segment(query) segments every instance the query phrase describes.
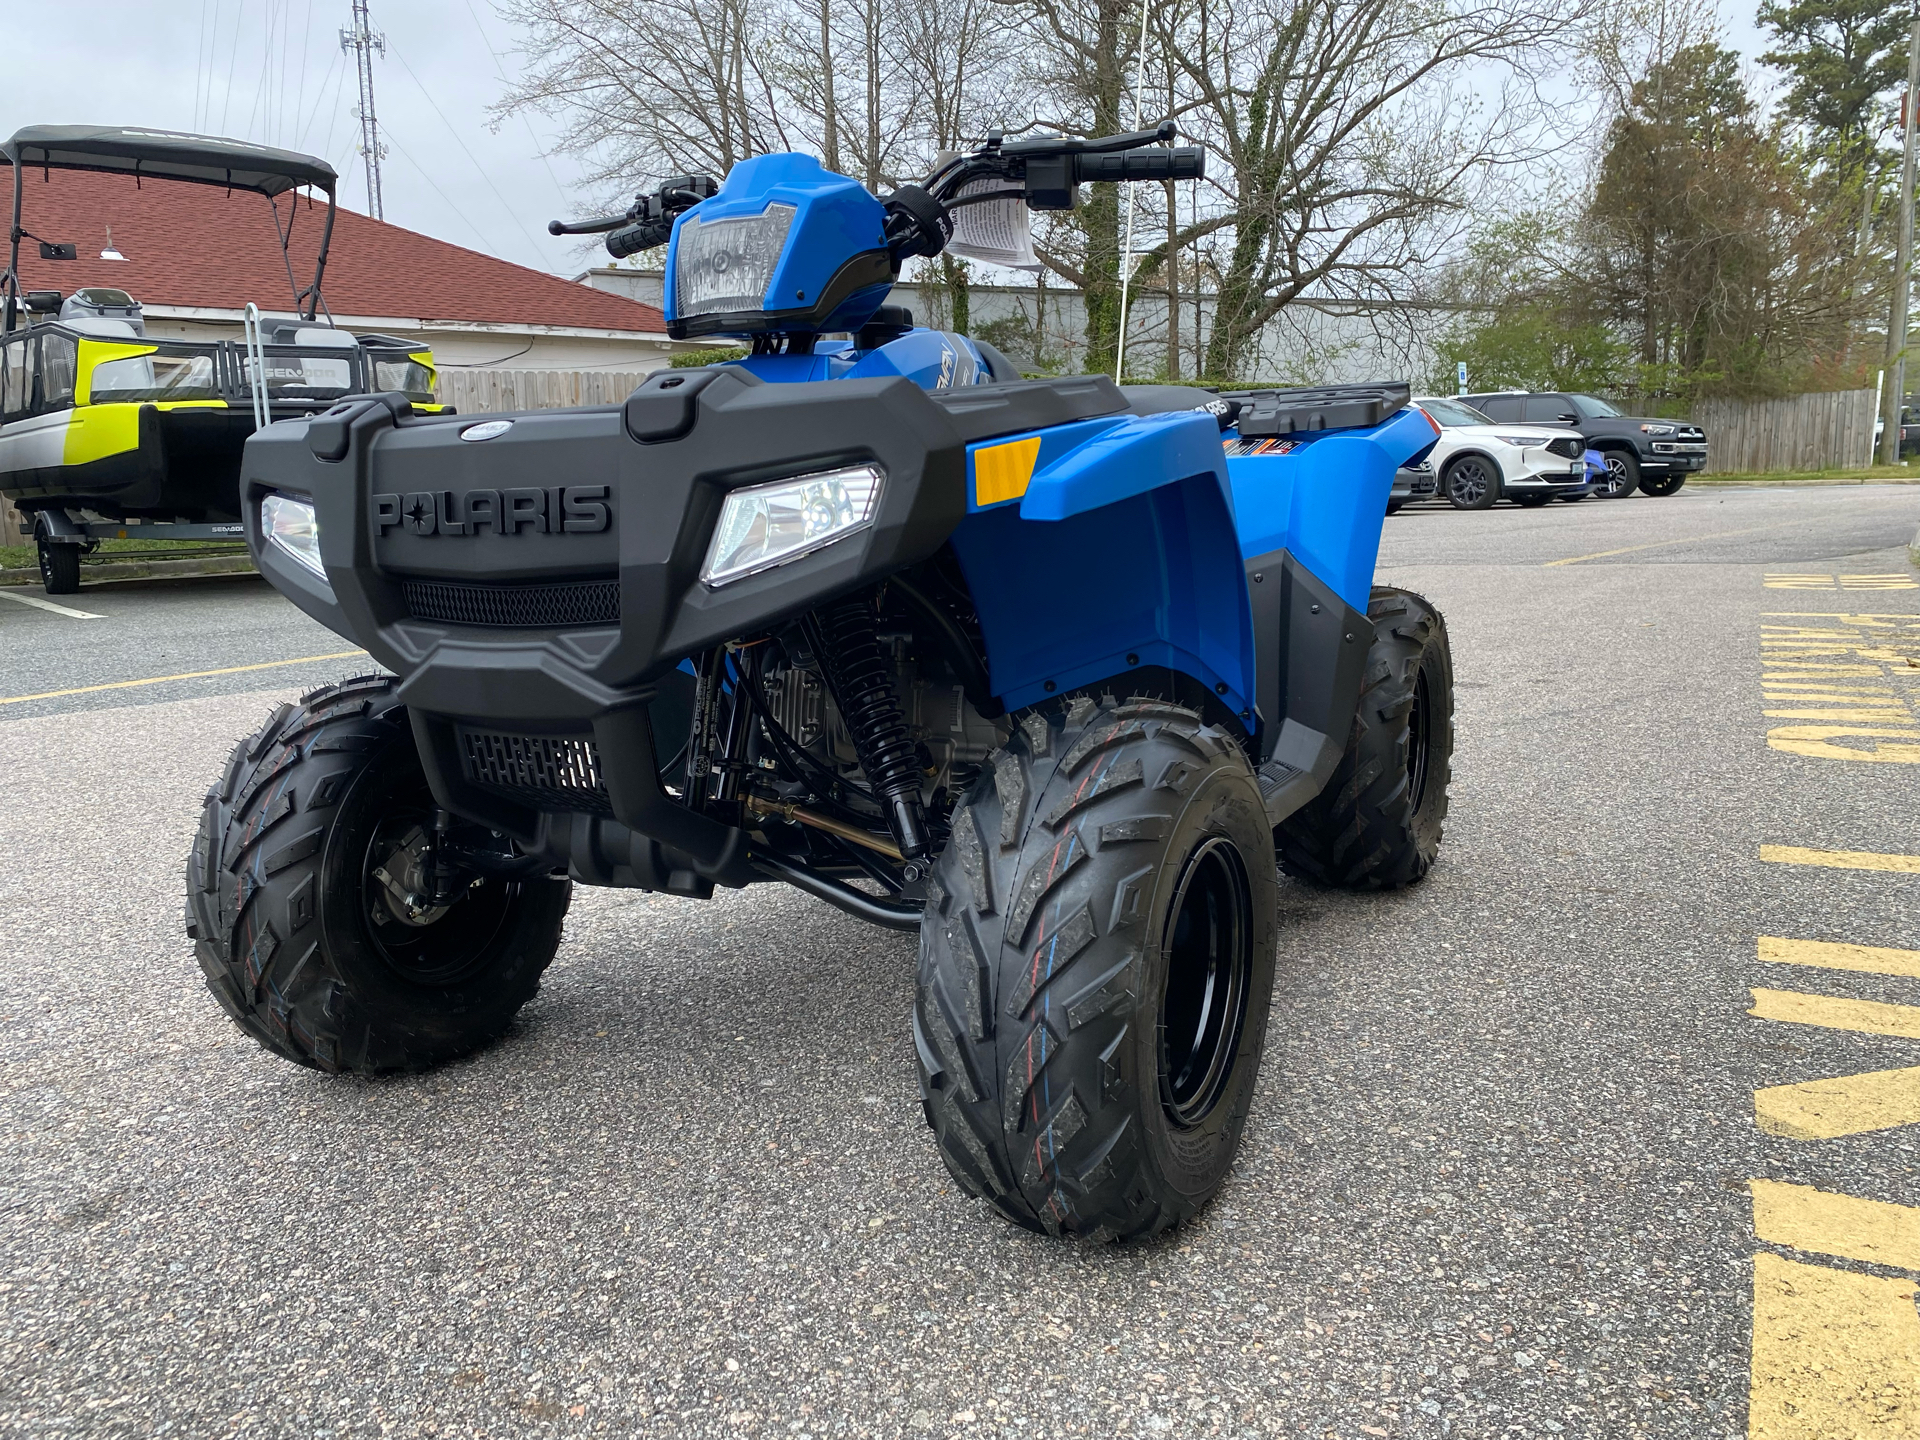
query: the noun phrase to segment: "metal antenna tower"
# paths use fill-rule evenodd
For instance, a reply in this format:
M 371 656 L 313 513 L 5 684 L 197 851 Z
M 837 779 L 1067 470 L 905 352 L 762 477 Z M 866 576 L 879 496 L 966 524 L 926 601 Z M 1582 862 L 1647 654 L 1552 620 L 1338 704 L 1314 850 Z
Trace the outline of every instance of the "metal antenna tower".
M 371 30 L 368 0 L 352 0 L 353 28 L 340 31 L 340 41 L 343 51 L 355 51 L 359 86 L 359 104 L 351 111 L 361 124 L 360 154 L 364 157 L 368 188 L 370 212 L 375 219 L 384 219 L 380 165 L 387 152 L 379 137 L 374 98 L 372 59 L 375 51 L 385 54 L 384 35 Z

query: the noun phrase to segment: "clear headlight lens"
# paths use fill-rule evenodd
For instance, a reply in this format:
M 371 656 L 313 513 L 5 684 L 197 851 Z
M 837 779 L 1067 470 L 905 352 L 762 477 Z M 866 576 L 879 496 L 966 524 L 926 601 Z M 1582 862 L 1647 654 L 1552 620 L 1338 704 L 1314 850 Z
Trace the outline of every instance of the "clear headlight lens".
M 1505 443 L 1519 447 L 1539 447 L 1545 445 L 1547 441 L 1538 437 L 1532 437 L 1508 435 L 1498 435 L 1496 438 Z
M 1675 433 L 1676 427 L 1672 425 L 1654 424 L 1647 424 L 1640 427 L 1643 433 L 1653 436 L 1669 436 Z
M 716 586 L 792 560 L 869 525 L 877 511 L 884 474 L 874 465 L 858 465 L 732 491 L 726 500 L 700 577 L 710 586 Z
M 687 216 L 680 224 L 674 250 L 678 317 L 763 310 L 768 287 L 783 251 L 796 207 L 774 202 L 761 215 L 704 222 L 697 214 Z
M 311 503 L 281 494 L 270 494 L 263 500 L 261 508 L 261 528 L 266 540 L 318 577 L 326 578 L 319 548 L 317 519 Z

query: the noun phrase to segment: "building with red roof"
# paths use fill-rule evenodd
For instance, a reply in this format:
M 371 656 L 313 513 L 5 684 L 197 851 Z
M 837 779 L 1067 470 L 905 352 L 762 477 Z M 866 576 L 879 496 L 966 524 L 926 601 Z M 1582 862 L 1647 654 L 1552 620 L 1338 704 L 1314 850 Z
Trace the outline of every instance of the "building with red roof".
M 200 184 L 80 171 L 25 171 L 22 227 L 36 240 L 77 245 L 77 260 L 45 260 L 30 240 L 20 246 L 22 290 L 120 289 L 141 303 L 149 336 L 204 340 L 236 337 L 249 300 L 265 314 L 291 315 L 295 288 L 275 230 L 291 222 L 290 268 L 300 287 L 308 283 L 325 221 L 325 200 L 287 194 L 277 199 Z M 473 251 L 343 208 L 337 214 L 322 290 L 327 312 L 344 329 L 387 333 L 429 344 L 442 368 L 583 369 L 650 369 L 666 364 L 676 350 L 698 347 L 669 339 L 659 308 Z M 0 185 L 12 186 L 10 167 L 0 161 Z

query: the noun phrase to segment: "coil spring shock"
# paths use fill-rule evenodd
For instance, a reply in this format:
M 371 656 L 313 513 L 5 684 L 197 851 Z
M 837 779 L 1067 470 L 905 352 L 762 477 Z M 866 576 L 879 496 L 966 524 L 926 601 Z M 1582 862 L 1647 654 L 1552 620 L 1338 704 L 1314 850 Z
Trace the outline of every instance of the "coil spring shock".
M 928 850 L 927 828 L 921 801 L 921 767 L 917 749 L 903 720 L 890 669 L 879 643 L 872 597 L 858 594 L 813 611 L 814 645 L 868 780 L 885 804 L 890 830 L 903 856 L 912 861 L 925 857 Z

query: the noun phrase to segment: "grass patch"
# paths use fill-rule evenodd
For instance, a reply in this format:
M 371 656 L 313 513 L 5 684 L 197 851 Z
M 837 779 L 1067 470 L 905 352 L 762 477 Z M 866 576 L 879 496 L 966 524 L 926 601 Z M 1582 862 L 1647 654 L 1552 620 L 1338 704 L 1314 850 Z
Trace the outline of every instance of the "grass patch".
M 245 546 L 234 542 L 139 539 L 130 538 L 125 540 L 107 539 L 100 542 L 97 550 L 93 552 L 94 558 L 107 558 L 116 553 L 169 552 L 166 558 L 191 558 L 198 555 L 244 554 Z M 32 568 L 38 565 L 36 546 L 28 545 L 0 546 L 0 568 Z
M 1833 469 L 1798 472 L 1733 473 L 1694 474 L 1688 477 L 1687 484 L 1820 484 L 1867 483 L 1890 480 L 1920 480 L 1920 464 L 1898 464 L 1894 465 L 1877 465 L 1863 469 Z

